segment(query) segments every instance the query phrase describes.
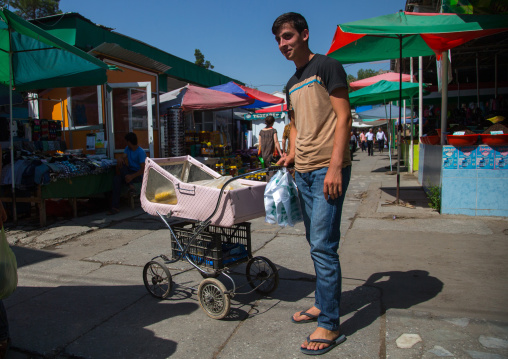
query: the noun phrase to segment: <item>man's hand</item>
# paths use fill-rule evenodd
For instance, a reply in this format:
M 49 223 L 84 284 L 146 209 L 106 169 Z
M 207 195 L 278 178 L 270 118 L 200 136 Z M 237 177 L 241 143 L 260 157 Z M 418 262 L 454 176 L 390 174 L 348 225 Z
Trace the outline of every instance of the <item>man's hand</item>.
M 276 164 L 278 166 L 282 166 L 287 167 L 294 163 L 294 155 L 292 156 L 288 153 L 283 153 L 280 159 Z
M 125 177 L 125 181 L 126 183 L 130 183 L 135 177 L 132 175 L 126 175 Z
M 342 195 L 342 168 L 334 166 L 333 167 L 329 167 L 324 181 L 323 190 L 324 196 L 326 200 L 330 199 L 334 200 L 338 198 Z

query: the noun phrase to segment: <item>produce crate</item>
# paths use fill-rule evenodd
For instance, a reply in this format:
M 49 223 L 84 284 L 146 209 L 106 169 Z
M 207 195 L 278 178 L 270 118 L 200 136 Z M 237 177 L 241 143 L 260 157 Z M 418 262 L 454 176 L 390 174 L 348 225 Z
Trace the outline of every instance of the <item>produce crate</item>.
M 198 265 L 215 269 L 221 269 L 225 266 L 246 260 L 251 257 L 251 246 L 250 223 L 245 222 L 228 227 L 222 227 L 210 225 L 200 233 L 194 242 L 189 248 L 188 252 L 192 260 Z M 196 229 L 196 225 L 194 223 L 191 228 L 175 226 L 173 230 L 183 248 L 188 244 Z M 173 258 L 180 256 L 181 251 L 173 237 L 171 238 L 172 254 Z

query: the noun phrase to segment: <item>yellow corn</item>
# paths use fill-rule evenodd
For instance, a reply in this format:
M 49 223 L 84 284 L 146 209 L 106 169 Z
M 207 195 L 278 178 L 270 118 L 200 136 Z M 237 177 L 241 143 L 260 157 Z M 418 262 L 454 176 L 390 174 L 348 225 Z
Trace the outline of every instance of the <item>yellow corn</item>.
M 162 192 L 155 194 L 154 200 L 157 202 L 161 202 L 170 200 L 172 198 L 170 197 L 175 197 L 173 192 L 169 191 L 164 191 L 166 192 Z

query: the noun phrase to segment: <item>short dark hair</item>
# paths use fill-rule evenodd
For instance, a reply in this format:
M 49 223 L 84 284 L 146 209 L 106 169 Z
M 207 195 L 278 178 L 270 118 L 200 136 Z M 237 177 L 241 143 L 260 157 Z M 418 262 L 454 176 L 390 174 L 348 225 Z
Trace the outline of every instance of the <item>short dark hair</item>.
M 309 28 L 306 20 L 301 14 L 292 12 L 288 12 L 279 16 L 274 22 L 272 28 L 272 32 L 275 36 L 277 34 L 282 26 L 287 23 L 291 24 L 300 34 L 304 30 Z
M 133 145 L 137 145 L 138 143 L 137 135 L 135 133 L 131 132 L 127 133 L 124 138 L 126 139 L 125 140 L 129 142 Z
M 274 124 L 275 120 L 275 118 L 274 117 L 270 115 L 265 118 L 265 124 L 268 126 L 272 126 Z

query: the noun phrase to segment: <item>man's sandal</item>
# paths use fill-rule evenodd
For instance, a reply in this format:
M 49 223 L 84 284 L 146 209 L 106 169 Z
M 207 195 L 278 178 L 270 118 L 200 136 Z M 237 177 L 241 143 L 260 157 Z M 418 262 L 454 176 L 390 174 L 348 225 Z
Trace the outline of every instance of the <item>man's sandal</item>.
M 336 340 L 318 339 L 310 339 L 310 336 L 307 337 L 307 343 L 311 343 L 311 342 L 328 344 L 329 346 L 325 348 L 317 350 L 312 350 L 305 348 L 300 348 L 302 353 L 306 354 L 307 355 L 321 355 L 326 353 L 331 350 L 335 347 L 346 341 L 346 339 L 347 339 L 345 335 L 340 335 L 340 336 L 335 339 Z
M 300 320 L 300 321 L 295 320 L 293 316 L 292 315 L 291 320 L 293 323 L 300 324 L 308 323 L 317 321 L 318 317 L 319 316 L 313 315 L 304 311 L 303 311 L 299 313 L 299 315 L 303 315 L 308 317 L 309 319 Z

